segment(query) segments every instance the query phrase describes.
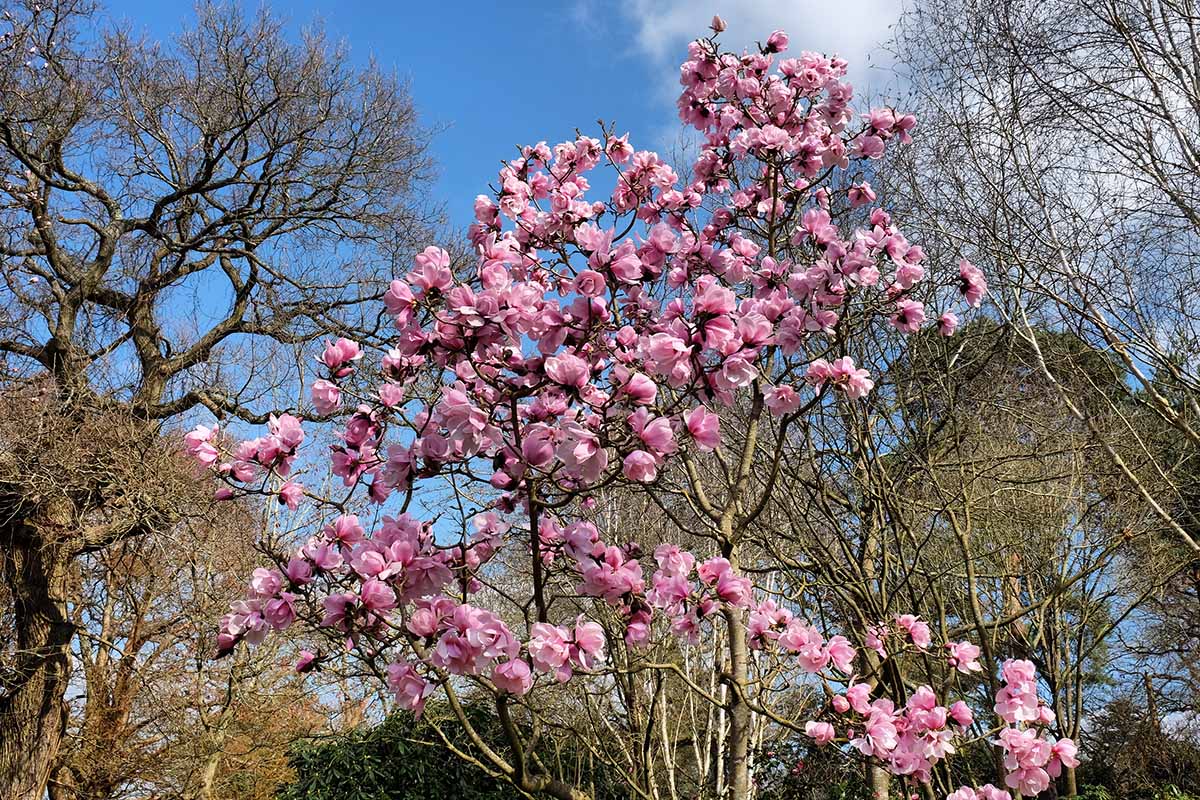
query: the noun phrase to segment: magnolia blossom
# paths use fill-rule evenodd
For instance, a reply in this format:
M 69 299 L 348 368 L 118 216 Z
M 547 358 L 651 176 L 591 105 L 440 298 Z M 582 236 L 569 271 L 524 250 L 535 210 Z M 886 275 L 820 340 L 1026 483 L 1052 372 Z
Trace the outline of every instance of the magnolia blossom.
M 684 414 L 684 419 L 687 430 L 701 451 L 713 451 L 720 443 L 719 423 L 719 417 L 704 406 L 699 406 Z
M 419 714 L 437 686 L 466 686 L 506 701 L 566 680 L 607 685 L 633 657 L 608 659 L 605 629 L 633 651 L 672 636 L 685 644 L 739 640 L 721 633 L 743 629 L 757 664 L 784 679 L 830 686 L 830 706 L 802 727 L 818 746 L 839 741 L 897 774 L 927 782 L 934 764 L 950 755 L 973 720 L 970 709 L 924 685 L 899 697 L 855 677 L 855 666 L 922 652 L 928 667 L 979 672 L 978 649 L 966 642 L 933 644 L 930 626 L 912 614 L 872 622 L 858 632 L 869 653 L 818 625 L 820 617 L 753 581 L 761 566 L 729 542 L 704 539 L 693 553 L 667 541 L 648 553 L 619 530 L 601 530 L 607 487 L 630 489 L 726 525 L 720 502 L 746 516 L 755 506 L 728 490 L 706 495 L 693 487 L 692 476 L 738 472 L 739 440 L 724 441 L 722 421 L 769 415 L 762 427 L 784 438 L 800 413 L 845 415 L 876 386 L 866 363 L 886 375 L 896 349 L 856 334 L 890 325 L 908 335 L 932 325 L 919 298 L 948 297 L 956 286 L 969 306 L 979 306 L 986 287 L 981 274 L 964 261 L 957 276 L 939 276 L 858 174 L 911 136 L 916 119 L 891 107 L 853 108 L 846 61 L 806 51 L 787 58 L 788 35 L 776 30 L 755 52 L 724 54 L 710 38 L 693 41 L 680 71 L 679 120 L 699 132 L 697 157 L 686 174 L 611 131 L 524 146 L 495 176 L 495 193 L 476 197 L 462 264 L 433 244 L 415 256 L 408 272 L 378 289 L 396 334 L 377 351 L 346 338 L 324 343 L 320 376 L 309 388 L 314 409 L 334 426 L 305 469 L 324 455 L 333 480 L 328 498 L 288 478 L 306 436 L 299 417 L 272 417 L 265 435 L 240 441 L 201 426 L 184 437 L 187 453 L 222 482 L 223 496 L 268 495 L 311 512 L 315 523 L 295 550 L 273 554 L 285 570 L 262 569 L 220 623 L 220 653 L 303 621 L 304 633 L 327 640 L 301 662 L 309 670 L 335 649 L 383 671 L 397 704 Z M 1048 709 L 1038 701 L 1031 668 L 1009 661 L 995 711 L 1014 727 L 1000 737 L 1022 791 L 1075 759 L 1071 744 L 1045 741 Z M 481 508 L 418 516 L 425 490 L 449 483 Z M 728 661 L 732 682 L 761 699 L 743 650 Z M 946 309 L 937 326 L 951 333 L 958 318 Z M 771 230 L 772 242 L 745 233 Z
M 946 800 L 1011 800 L 1011 796 L 1008 791 L 996 787 L 991 784 L 987 784 L 977 789 L 967 787 L 963 787 L 947 795 Z
M 950 642 L 945 645 L 948 652 L 948 663 L 959 671 L 965 674 L 982 671 L 983 667 L 979 662 L 980 648 L 968 642 L 960 642 L 956 643 Z
M 433 692 L 434 686 L 421 677 L 413 666 L 402 661 L 391 664 L 387 668 L 387 679 L 388 687 L 393 693 L 397 704 L 402 708 L 412 711 L 418 716 L 422 714 L 427 697 Z
M 208 427 L 199 424 L 195 429 L 184 436 L 184 440 L 186 452 L 197 461 L 201 467 L 212 467 L 220 458 L 220 453 L 214 444 L 219 434 L 219 427 L 215 425 Z
M 302 501 L 304 493 L 304 487 L 300 484 L 293 481 L 289 481 L 281 485 L 278 491 L 279 500 L 290 509 L 294 510 L 298 508 L 300 502 Z
M 903 333 L 915 333 L 926 319 L 923 303 L 909 299 L 905 299 L 897 302 L 896 311 L 891 318 L 891 324 Z
M 514 695 L 523 695 L 529 692 L 533 684 L 532 673 L 529 666 L 524 660 L 514 659 L 496 665 L 493 670 L 492 681 L 499 689 Z
M 942 314 L 938 320 L 938 330 L 941 335 L 946 336 L 953 336 L 959 325 L 959 317 L 953 312 L 948 311 Z
M 339 408 L 341 391 L 337 385 L 327 380 L 319 379 L 313 385 L 311 391 L 312 400 L 317 411 L 323 415 L 331 414 Z
M 349 365 L 353 362 L 359 360 L 363 357 L 363 353 L 359 345 L 354 341 L 339 337 L 335 342 L 328 342 L 319 360 L 339 377 L 344 377 L 350 373 Z
M 959 272 L 960 280 L 959 289 L 961 293 L 971 307 L 978 307 L 987 289 L 987 284 L 981 271 L 964 258 L 959 263 Z
M 836 736 L 836 732 L 832 724 L 825 722 L 810 721 L 805 724 L 805 734 L 812 738 L 818 746 L 822 746 L 832 741 Z

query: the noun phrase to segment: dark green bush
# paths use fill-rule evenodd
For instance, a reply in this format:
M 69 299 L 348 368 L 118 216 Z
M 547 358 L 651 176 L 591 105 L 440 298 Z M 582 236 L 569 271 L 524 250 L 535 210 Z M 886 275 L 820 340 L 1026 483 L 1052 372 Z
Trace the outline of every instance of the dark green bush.
M 473 745 L 445 709 L 431 704 L 420 721 L 407 712 L 396 712 L 376 726 L 364 726 L 345 734 L 308 739 L 291 748 L 289 763 L 296 775 L 293 781 L 277 790 L 277 800 L 515 800 L 523 795 L 505 781 L 494 778 L 447 750 L 430 720 L 440 720 L 439 727 L 459 752 L 478 755 Z M 571 746 L 569 738 L 561 742 L 544 734 L 539 754 L 541 762 L 563 779 L 585 788 L 594 800 L 626 800 L 628 793 L 611 773 Z M 481 738 L 500 753 L 507 753 L 506 740 L 491 708 L 469 703 L 464 709 Z
M 461 761 L 440 745 L 437 735 L 428 723 L 414 719 L 408 713 L 395 713 L 377 726 L 360 728 L 350 733 L 308 740 L 295 746 L 289 756 L 289 762 L 296 774 L 294 781 L 279 790 L 278 800 L 514 800 L 520 796 L 514 788 Z

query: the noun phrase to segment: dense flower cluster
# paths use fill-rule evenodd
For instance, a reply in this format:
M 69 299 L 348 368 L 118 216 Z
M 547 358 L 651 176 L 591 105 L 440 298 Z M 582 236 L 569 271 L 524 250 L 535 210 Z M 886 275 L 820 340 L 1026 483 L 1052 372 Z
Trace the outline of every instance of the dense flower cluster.
M 1009 725 L 1000 731 L 996 743 L 1005 751 L 1004 764 L 1008 772 L 1005 784 L 1027 796 L 1038 795 L 1049 787 L 1051 779 L 1059 776 L 1063 767 L 1073 767 L 1078 765 L 1076 745 L 1069 739 L 1056 740 L 1045 733 L 1045 727 L 1054 722 L 1054 713 L 1038 698 L 1035 666 L 1025 659 L 1005 661 L 1002 669 L 1003 687 L 997 692 L 994 709 L 998 717 Z
M 928 624 L 907 614 L 868 630 L 864 651 L 764 596 L 728 557 L 703 557 L 666 543 L 648 558 L 636 545 L 608 543 L 588 516 L 592 490 L 613 484 L 654 487 L 681 457 L 722 448 L 721 409 L 746 398 L 785 425 L 807 406 L 861 402 L 875 382 L 847 350 L 841 330 L 876 322 L 906 336 L 930 326 L 949 336 L 959 323 L 954 311 L 929 311 L 915 290 L 926 279 L 923 250 L 907 241 L 854 165 L 867 164 L 910 138 L 914 117 L 881 107 L 856 118 L 844 60 L 808 53 L 783 59 L 788 37 L 777 31 L 758 53 L 722 53 L 711 38 L 693 42 L 681 70 L 680 118 L 704 136 L 699 154 L 686 180 L 662 159 L 614 134 L 525 147 L 498 174 L 496 195 L 477 197 L 469 238 L 479 260 L 468 267 L 434 246 L 416 256 L 412 271 L 390 283 L 383 302 L 397 329 L 392 346 L 373 363 L 358 344 L 342 338 L 325 346 L 310 399 L 317 414 L 342 420 L 328 466 L 350 495 L 382 507 L 401 496 L 403 509 L 369 532 L 340 499 L 316 498 L 289 476 L 304 434 L 295 416 L 273 418 L 266 436 L 227 446 L 216 428 L 199 427 L 185 438 L 189 454 L 227 480 L 224 493 L 272 491 L 291 508 L 312 497 L 314 507 L 337 515 L 274 568 L 255 571 L 248 593 L 221 622 L 221 651 L 306 618 L 346 646 L 386 660 L 387 683 L 400 705 L 419 713 L 436 687 L 457 675 L 501 696 L 525 696 L 541 682 L 561 682 L 603 669 L 607 640 L 597 616 L 553 621 L 544 594 L 562 586 L 617 621 L 626 646 L 650 644 L 657 623 L 688 643 L 700 642 L 707 625 L 743 625 L 750 649 L 847 688 L 832 699 L 830 719 L 810 720 L 805 731 L 820 744 L 836 741 L 922 781 L 973 721 L 964 702 L 944 706 L 928 686 L 898 704 L 855 678 L 868 650 L 885 659 L 909 650 L 936 654 Z M 493 499 L 458 541 L 406 512 L 421 480 L 447 475 L 474 483 Z M 486 566 L 502 551 L 531 564 L 530 604 L 537 619 L 514 630 L 497 609 L 482 608 Z M 1071 761 L 1072 747 L 1025 736 L 1035 728 L 1011 728 L 999 736 L 1022 792 Z M 1006 668 L 1006 688 L 996 704 L 1021 722 L 1044 721 L 1021 667 Z M 965 261 L 944 292 L 921 293 L 978 307 L 986 287 L 981 273 Z M 979 672 L 979 649 L 964 641 L 943 644 L 947 669 Z M 595 197 L 589 174 L 604 164 L 616 175 L 611 195 Z M 299 669 L 316 669 L 324 656 L 305 650 Z
M 887 764 L 891 772 L 898 775 L 912 775 L 921 781 L 928 781 L 933 764 L 955 751 L 954 743 L 974 725 L 974 713 L 961 699 L 946 708 L 929 686 L 922 686 L 910 695 L 904 707 L 898 709 L 890 698 L 871 698 L 871 686 L 851 681 L 844 693 L 832 697 L 833 721 L 809 721 L 804 732 L 820 746 L 838 740 L 840 725 L 850 746 Z M 1077 767 L 1076 747 L 1070 739 L 1056 740 L 1045 732 L 1054 715 L 1038 698 L 1035 670 L 1029 661 L 1009 660 L 1002 667 L 1003 684 L 995 698 L 995 713 L 1007 725 L 1000 730 L 995 742 L 1003 751 L 1007 785 L 1024 796 L 1035 796 L 1046 790 L 1064 767 Z M 990 800 L 1010 797 L 1007 791 L 987 785 L 979 789 L 964 787 L 949 795 L 948 800 Z M 971 655 L 975 648 L 965 643 L 950 643 L 952 665 Z M 897 627 L 909 630 L 924 623 L 910 617 L 894 620 Z

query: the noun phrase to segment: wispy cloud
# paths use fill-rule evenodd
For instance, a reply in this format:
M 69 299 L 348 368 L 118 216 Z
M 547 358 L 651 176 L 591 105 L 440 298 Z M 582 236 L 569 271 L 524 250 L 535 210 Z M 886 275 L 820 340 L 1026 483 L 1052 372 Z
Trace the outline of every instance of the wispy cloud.
M 632 32 L 630 49 L 650 62 L 651 70 L 663 78 L 647 88 L 665 103 L 671 103 L 679 91 L 675 66 L 686 56 L 686 44 L 697 36 L 704 35 L 714 14 L 719 14 L 729 26 L 720 39 L 726 48 L 739 50 L 764 40 L 773 30 L 784 29 L 791 38 L 790 51 L 812 50 L 841 56 L 850 62 L 850 78 L 858 90 L 877 89 L 890 82 L 890 57 L 878 47 L 888 40 L 902 10 L 902 0 L 621 0 L 621 12 Z M 678 126 L 664 118 L 658 133 L 660 147 L 680 146 Z M 577 0 L 576 9 L 584 10 L 589 0 Z
M 634 42 L 645 56 L 657 62 L 670 62 L 680 57 L 687 42 L 704 32 L 714 14 L 720 14 L 729 27 L 721 37 L 726 46 L 738 49 L 763 40 L 774 29 L 783 29 L 791 36 L 792 50 L 815 50 L 842 56 L 851 62 L 852 73 L 860 82 L 869 76 L 867 67 L 873 65 L 886 66 L 889 60 L 877 47 L 890 36 L 890 27 L 898 20 L 901 10 L 901 0 L 623 0 L 623 13 L 634 29 Z

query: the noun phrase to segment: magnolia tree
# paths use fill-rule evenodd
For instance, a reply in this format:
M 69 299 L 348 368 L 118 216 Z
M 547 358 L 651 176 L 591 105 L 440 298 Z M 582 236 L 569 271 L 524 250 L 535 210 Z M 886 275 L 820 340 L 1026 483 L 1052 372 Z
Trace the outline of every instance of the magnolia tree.
M 921 248 L 908 243 L 863 177 L 888 147 L 907 142 L 916 120 L 886 107 L 855 115 L 844 61 L 807 52 L 784 58 L 788 36 L 775 31 L 756 52 L 721 52 L 715 36 L 693 42 L 681 70 L 680 119 L 702 136 L 690 177 L 610 130 L 559 144 L 527 146 L 500 171 L 496 193 L 477 197 L 469 236 L 479 263 L 461 270 L 441 248 L 426 248 L 407 277 L 392 282 L 384 300 L 397 329 L 393 349 L 369 356 L 352 340 L 331 341 L 319 357 L 325 375 L 311 386 L 315 414 L 342 420 L 327 462 L 338 492 L 308 490 L 293 472 L 305 433 L 300 417 L 279 415 L 260 438 L 238 442 L 202 426 L 186 436 L 189 453 L 228 482 L 221 496 L 262 492 L 322 516 L 321 530 L 253 575 L 248 594 L 221 622 L 220 652 L 300 622 L 315 642 L 296 666 L 304 672 L 350 657 L 388 686 L 399 705 L 418 714 L 439 693 L 474 743 L 468 757 L 527 792 L 577 800 L 589 794 L 537 758 L 536 698 L 572 681 L 611 694 L 623 670 L 673 672 L 689 692 L 719 708 L 724 722 L 720 774 L 701 794 L 745 799 L 754 793 L 754 725 L 775 725 L 927 789 L 933 767 L 967 739 L 990 737 L 1003 751 L 1008 787 L 1035 796 L 1075 757 L 1073 743 L 1048 737 L 1049 714 L 1028 661 L 1006 663 L 993 726 L 977 724 L 949 678 L 937 689 L 881 679 L 889 664 L 914 652 L 940 660 L 948 676 L 979 671 L 978 649 L 968 642 L 933 643 L 928 626 L 912 615 L 877 621 L 848 637 L 818 627 L 769 587 L 770 563 L 746 546 L 746 532 L 767 503 L 789 425 L 805 413 L 863 414 L 873 377 L 853 359 L 867 332 L 886 325 L 907 336 L 928 325 L 953 335 L 956 304 L 979 306 L 985 287 L 981 273 L 965 261 L 945 287 L 928 287 Z M 599 526 L 598 497 L 615 490 L 645 492 L 694 548 L 667 543 L 647 552 Z M 673 636 L 683 649 L 721 642 L 709 663 L 715 680 L 701 683 L 674 663 L 611 657 L 648 648 Z M 492 698 L 508 742 L 499 749 L 475 734 L 459 700 L 465 693 Z M 771 702 L 779 684 L 810 687 L 820 701 L 797 719 Z M 989 786 L 956 790 L 954 800 L 1006 797 L 1008 792 Z M 433 513 L 446 485 L 453 487 L 452 502 Z M 630 795 L 650 795 L 630 776 Z M 751 468 L 767 454 L 766 478 Z

